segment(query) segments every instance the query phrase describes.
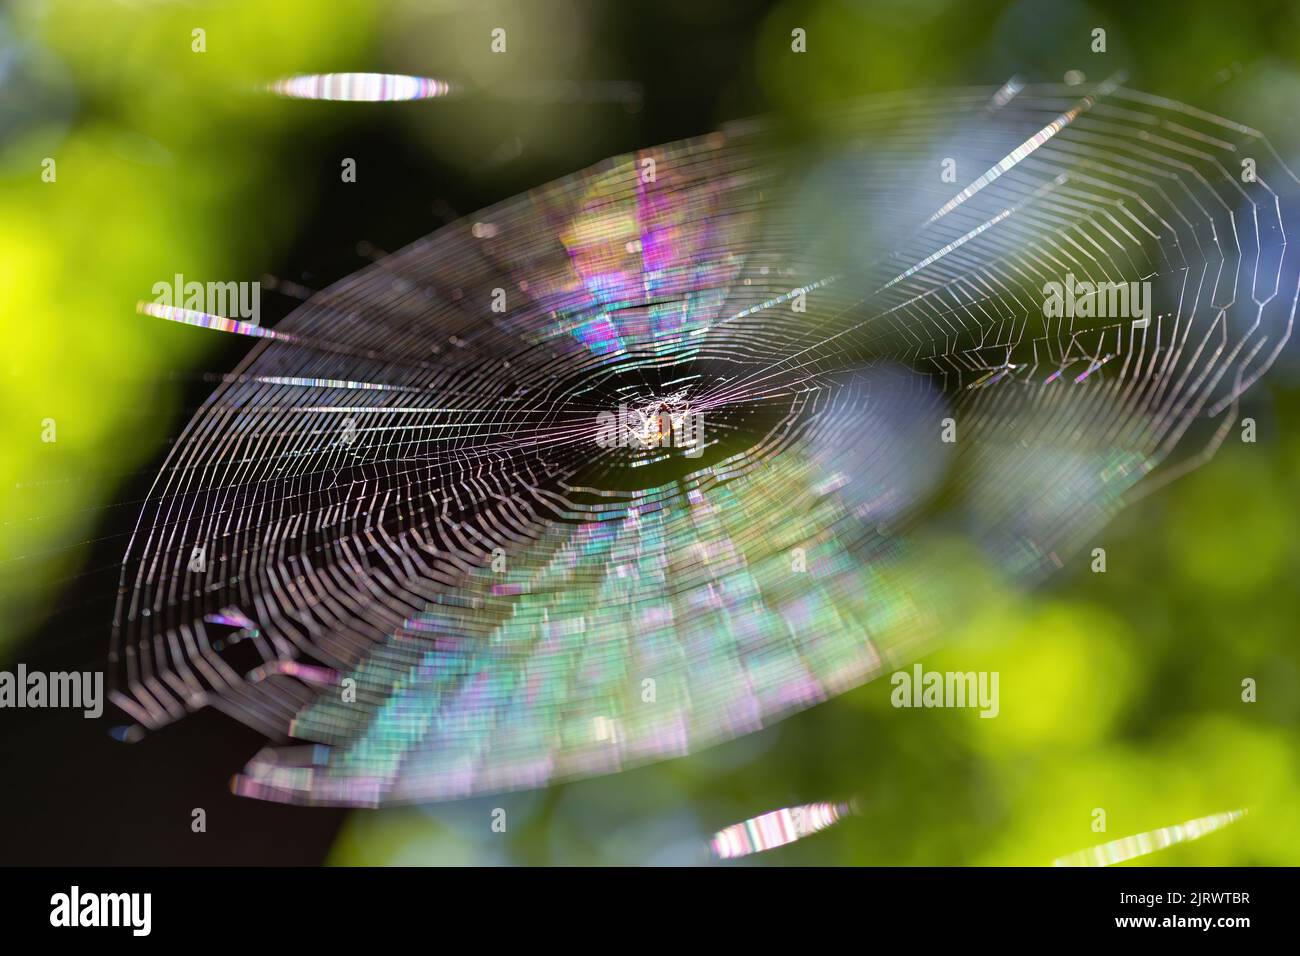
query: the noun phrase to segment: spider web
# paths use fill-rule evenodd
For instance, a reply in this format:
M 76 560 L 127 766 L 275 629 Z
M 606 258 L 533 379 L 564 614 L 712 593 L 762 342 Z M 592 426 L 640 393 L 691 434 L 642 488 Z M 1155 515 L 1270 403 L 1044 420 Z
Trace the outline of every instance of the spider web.
M 193 315 L 181 319 L 257 336 L 250 353 L 189 422 L 157 478 L 127 550 L 112 640 L 116 703 L 149 728 L 211 705 L 266 734 L 270 743 L 235 779 L 236 793 L 285 802 L 360 805 L 452 798 L 620 770 L 737 737 L 870 680 L 939 639 L 959 603 L 934 536 L 956 530 L 998 571 L 1029 583 L 1060 566 L 1125 502 L 1207 459 L 1232 427 L 1237 398 L 1267 370 L 1289 337 L 1299 292 L 1294 251 L 1296 180 L 1257 131 L 1111 82 L 1094 88 L 967 89 L 879 96 L 825 117 L 797 144 L 761 121 L 611 159 L 450 225 L 317 294 L 272 330 L 252 330 Z M 609 446 L 596 440 L 603 412 L 686 404 L 704 423 L 699 448 Z M 1045 315 L 1045 287 L 1075 283 L 1149 283 L 1148 316 Z M 953 159 L 956 182 L 940 177 L 941 160 Z

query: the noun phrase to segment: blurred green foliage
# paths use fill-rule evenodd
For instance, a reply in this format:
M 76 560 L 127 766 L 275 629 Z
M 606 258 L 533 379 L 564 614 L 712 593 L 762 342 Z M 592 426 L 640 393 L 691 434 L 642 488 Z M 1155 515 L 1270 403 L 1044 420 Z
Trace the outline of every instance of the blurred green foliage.
M 1294 864 L 1300 860 L 1300 710 L 1298 510 L 1300 396 L 1285 374 L 1251 399 L 1262 428 L 1258 444 L 1230 441 L 1209 465 L 1124 512 L 1097 540 L 1109 552 L 1107 574 L 1089 574 L 1085 552 L 1050 587 L 1031 595 L 989 583 L 951 646 L 924 659 L 927 668 L 1001 672 L 1001 716 L 981 721 L 973 711 L 895 711 L 881 680 L 751 737 L 676 761 L 552 789 L 443 807 L 353 814 L 334 852 L 334 863 L 623 863 L 696 861 L 711 830 L 782 805 L 858 794 L 861 814 L 823 834 L 755 859 L 754 863 L 1037 864 L 1093 843 L 1242 806 L 1252 815 L 1221 833 L 1149 858 L 1150 863 Z M 644 31 L 689 38 L 694 24 L 747 9 L 744 3 L 612 5 L 598 17 L 568 3 L 372 3 L 361 0 L 296 0 L 198 5 L 59 0 L 15 3 L 0 21 L 5 48 L 33 51 L 48 103 L 0 98 L 0 312 L 6 319 L 0 417 L 0 654 L 6 657 L 85 560 L 86 544 L 123 477 L 147 463 L 176 426 L 177 394 L 158 385 L 162 371 L 203 367 L 204 335 L 171 333 L 133 310 L 156 280 L 185 275 L 255 278 L 301 227 L 315 175 L 275 162 L 285 140 L 342 118 L 310 108 L 288 112 L 250 94 L 256 83 L 287 73 L 359 69 L 458 74 L 489 89 L 527 82 L 534 71 L 612 77 L 635 49 L 605 42 L 599 20 L 645 17 Z M 1182 4 L 970 3 L 942 0 L 789 0 L 765 14 L 746 67 L 714 92 L 722 120 L 753 103 L 799 118 L 817 105 L 874 90 L 1005 81 L 1015 71 L 1039 81 L 1079 68 L 1095 79 L 1124 68 L 1134 84 L 1262 127 L 1290 159 L 1297 157 L 1300 19 L 1296 4 L 1198 5 L 1193 17 Z M 525 124 L 543 157 L 581 136 L 600 143 L 598 113 L 572 109 L 550 126 L 518 103 L 473 127 L 397 112 L 421 145 L 471 172 L 485 142 Z M 513 25 L 520 57 L 492 68 L 466 54 L 465 32 L 492 19 Z M 1110 30 L 1110 53 L 1093 59 L 1086 36 L 1098 24 Z M 792 26 L 808 30 L 808 56 L 787 56 Z M 510 814 L 507 834 L 491 833 L 488 812 L 499 805 Z M 1241 703 L 1241 678 L 1258 680 L 1259 703 Z M 41 159 L 57 158 L 57 183 L 41 182 Z M 191 52 L 191 29 L 206 29 L 207 53 Z M 58 442 L 40 441 L 43 419 L 56 419 Z M 1096 807 L 1107 810 L 1107 834 L 1090 830 Z M 690 74 L 692 64 L 679 59 L 658 68 Z M 958 577 L 978 570 L 950 565 L 941 573 Z
M 63 85 L 72 108 L 16 119 L 21 103 L 3 99 L 6 136 L 0 151 L 0 307 L 8 328 L 0 400 L 7 413 L 0 420 L 0 517 L 0 646 L 39 621 L 40 611 L 79 569 L 105 503 L 125 476 L 154 455 L 175 424 L 176 392 L 156 387 L 168 370 L 183 372 L 200 358 L 203 336 L 171 335 L 135 312 L 136 301 L 151 298 L 150 286 L 175 274 L 256 280 L 258 265 L 291 239 L 301 208 L 300 176 L 274 165 L 276 141 L 292 134 L 251 91 L 269 73 L 361 54 L 376 12 L 366 3 L 333 3 L 332 16 L 304 16 L 321 4 L 121 5 L 69 2 L 19 3 L 1 21 L 12 90 L 31 59 L 62 64 L 51 82 Z M 193 53 L 191 30 L 206 29 L 207 52 Z M 42 159 L 55 158 L 56 181 L 42 181 Z M 41 441 L 44 420 L 54 419 L 57 441 Z M 250 222 L 245 213 L 252 208 L 273 208 L 275 213 Z

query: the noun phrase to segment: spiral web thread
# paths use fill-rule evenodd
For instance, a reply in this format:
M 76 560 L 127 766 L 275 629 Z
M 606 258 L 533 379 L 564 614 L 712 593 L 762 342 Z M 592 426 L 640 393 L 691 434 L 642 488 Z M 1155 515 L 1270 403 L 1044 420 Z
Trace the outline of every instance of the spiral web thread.
M 189 423 L 158 476 L 125 557 L 112 649 L 118 705 L 151 728 L 210 705 L 265 733 L 271 742 L 234 781 L 237 793 L 286 802 L 361 805 L 460 797 L 619 770 L 742 735 L 869 680 L 941 636 L 957 601 L 932 533 L 958 528 L 999 571 L 1028 581 L 1059 566 L 1127 499 L 1205 460 L 1226 436 L 1239 395 L 1265 372 L 1288 340 L 1297 302 L 1295 178 L 1256 131 L 1113 83 L 1086 92 L 1053 85 L 874 97 L 825 119 L 817 145 L 793 147 L 759 122 L 613 159 L 450 225 L 319 293 L 265 335 Z M 702 454 L 596 442 L 600 414 L 671 397 L 704 421 Z M 1150 282 L 1150 317 L 1045 317 L 1044 286 L 1077 282 Z M 938 176 L 942 158 L 955 159 L 957 182 Z M 1243 182 L 1242 158 L 1254 160 L 1257 178 Z

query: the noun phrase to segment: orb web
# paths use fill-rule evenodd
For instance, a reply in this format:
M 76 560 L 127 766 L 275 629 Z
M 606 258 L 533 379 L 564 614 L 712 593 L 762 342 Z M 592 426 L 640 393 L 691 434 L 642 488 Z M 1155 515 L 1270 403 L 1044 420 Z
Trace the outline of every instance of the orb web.
M 866 682 L 942 637 L 960 590 L 934 541 L 958 533 L 997 571 L 1028 583 L 1062 565 L 1125 501 L 1205 460 L 1226 436 L 1239 396 L 1267 370 L 1289 337 L 1297 300 L 1295 179 L 1257 131 L 1114 83 L 1087 89 L 1035 86 L 881 95 L 820 119 L 810 141 L 793 142 L 761 121 L 611 159 L 452 224 L 320 292 L 263 336 L 187 425 L 157 477 L 127 551 L 113 634 L 114 701 L 149 728 L 211 705 L 268 736 L 233 784 L 239 794 L 294 803 L 364 805 L 452 798 L 616 771 L 737 737 Z M 160 315 L 238 335 L 219 317 Z M 1045 304 L 1055 282 L 1064 310 Z

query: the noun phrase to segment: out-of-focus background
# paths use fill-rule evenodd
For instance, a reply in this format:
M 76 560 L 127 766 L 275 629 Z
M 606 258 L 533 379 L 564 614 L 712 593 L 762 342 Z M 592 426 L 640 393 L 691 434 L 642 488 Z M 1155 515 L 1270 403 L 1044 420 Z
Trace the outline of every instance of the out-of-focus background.
M 263 283 L 262 324 L 271 325 L 298 303 L 286 283 L 316 290 L 456 217 L 619 152 L 706 132 L 729 119 L 774 112 L 796 122 L 820 105 L 878 90 L 1060 80 L 1071 69 L 1097 80 L 1124 69 L 1129 83 L 1262 129 L 1293 168 L 1300 168 L 1300 4 L 933 0 L 813 0 L 809 2 L 516 0 L 291 0 L 209 3 L 16 0 L 0 12 L 0 442 L 0 669 L 103 667 L 120 559 L 140 503 L 172 437 L 247 343 L 135 314 L 135 303 L 172 276 Z M 0 808 L 17 826 L 0 859 L 27 863 L 687 863 L 714 829 L 780 806 L 857 795 L 859 816 L 753 863 L 1039 864 L 1095 842 L 1244 806 L 1251 816 L 1221 833 L 1147 859 L 1158 864 L 1300 864 L 1300 507 L 1300 364 L 1293 351 L 1243 405 L 1260 429 L 1253 445 L 1231 438 L 1210 464 L 1128 509 L 1101 535 L 1109 570 L 1094 575 L 1081 555 L 1047 588 L 1019 594 L 972 567 L 943 569 L 982 594 L 980 608 L 926 668 L 1001 671 L 1001 716 L 982 721 L 970 710 L 895 711 L 880 680 L 758 734 L 684 759 L 530 794 L 379 813 L 287 808 L 234 799 L 225 780 L 258 746 L 257 736 L 214 714 L 202 714 L 129 746 L 108 739 L 115 714 L 90 722 L 69 711 L 0 711 Z M 400 104 L 288 102 L 257 94 L 258 85 L 287 74 L 342 71 L 410 72 L 458 81 L 460 97 Z M 507 29 L 509 55 L 490 54 L 492 28 Z M 808 54 L 790 56 L 791 28 L 807 30 Z M 207 809 L 208 833 L 190 832 L 192 808 Z M 339 182 L 344 157 L 357 160 L 357 183 Z M 1107 29 L 1107 53 L 1090 52 L 1093 28 Z M 1244 677 L 1258 681 L 1258 702 L 1241 702 Z M 487 825 L 493 808 L 507 810 L 506 834 Z M 1092 832 L 1093 809 L 1106 810 L 1107 834 Z M 43 181 L 44 159 L 55 160 L 56 181 Z M 58 441 L 41 441 L 50 418 Z

